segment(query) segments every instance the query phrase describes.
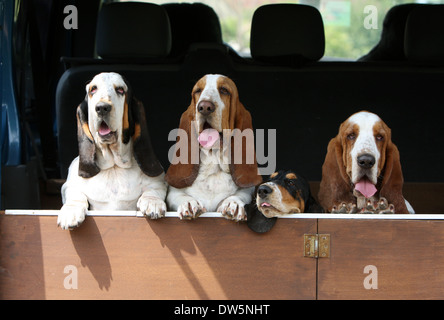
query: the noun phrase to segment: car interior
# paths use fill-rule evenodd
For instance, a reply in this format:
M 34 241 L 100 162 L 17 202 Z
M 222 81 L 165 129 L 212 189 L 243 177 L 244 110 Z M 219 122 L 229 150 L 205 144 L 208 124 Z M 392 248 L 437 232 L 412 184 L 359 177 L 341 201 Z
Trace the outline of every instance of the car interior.
M 324 57 L 326 39 L 323 18 L 316 8 L 304 4 L 287 3 L 262 5 L 255 10 L 251 24 L 250 46 L 251 56 L 244 56 L 223 41 L 219 16 L 209 5 L 201 3 L 170 3 L 162 5 L 144 2 L 80 1 L 16 1 L 13 40 L 15 68 L 14 72 L 20 136 L 19 161 L 11 161 L 12 151 L 4 151 L 12 136 L 5 133 L 2 139 L 2 208 L 60 209 L 60 187 L 67 175 L 70 163 L 78 154 L 76 109 L 85 96 L 85 86 L 97 73 L 113 71 L 122 74 L 131 83 L 135 96 L 143 102 L 154 149 L 165 170 L 169 167 L 168 152 L 175 142 L 167 140 L 169 132 L 178 127 L 180 116 L 190 103 L 192 86 L 205 74 L 223 74 L 233 79 L 238 88 L 241 100 L 252 116 L 254 129 L 264 129 L 267 144 L 271 129 L 276 131 L 276 169 L 293 169 L 310 181 L 313 195 L 317 194 L 328 143 L 338 133 L 339 125 L 353 113 L 364 110 L 378 114 L 392 130 L 392 139 L 399 149 L 404 177 L 404 194 L 418 213 L 443 213 L 444 207 L 440 199 L 444 190 L 444 174 L 440 169 L 444 154 L 443 98 L 444 76 L 444 28 L 441 21 L 444 14 L 444 5 L 411 3 L 393 6 L 385 16 L 380 40 L 368 53 L 353 61 Z M 64 29 L 65 7 L 74 3 L 78 11 L 78 29 Z M 2 134 L 8 126 L 2 123 Z M 268 163 L 258 163 L 263 168 Z

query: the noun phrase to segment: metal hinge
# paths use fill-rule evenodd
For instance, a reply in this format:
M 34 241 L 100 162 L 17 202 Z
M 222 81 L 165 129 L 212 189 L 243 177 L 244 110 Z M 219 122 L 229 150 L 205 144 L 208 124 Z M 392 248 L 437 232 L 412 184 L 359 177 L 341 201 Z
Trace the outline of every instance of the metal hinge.
M 330 234 L 304 234 L 304 257 L 317 258 L 328 258 L 330 255 Z

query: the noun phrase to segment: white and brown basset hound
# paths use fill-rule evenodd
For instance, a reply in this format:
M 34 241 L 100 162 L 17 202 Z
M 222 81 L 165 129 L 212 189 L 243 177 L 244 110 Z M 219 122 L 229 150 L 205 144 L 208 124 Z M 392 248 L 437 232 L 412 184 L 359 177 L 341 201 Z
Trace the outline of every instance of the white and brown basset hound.
M 145 116 L 144 108 L 141 102 L 134 98 L 129 85 L 122 76 L 116 73 L 102 73 L 95 76 L 91 82 L 86 86 L 86 98 L 77 108 L 77 115 L 79 154 L 70 165 L 67 180 L 62 187 L 62 199 L 64 204 L 60 211 L 58 218 L 58 225 L 63 229 L 70 229 L 82 223 L 88 210 L 138 210 L 152 218 L 160 218 L 166 211 L 165 201 L 167 186 L 164 180 L 164 172 L 153 150 L 148 132 Z
M 192 90 L 192 96 L 191 103 L 186 111 L 181 116 L 179 128 L 186 135 L 178 135 L 173 160 L 166 174 L 165 178 L 170 186 L 167 198 L 169 209 L 176 210 L 181 218 L 189 219 L 198 217 L 201 213 L 215 211 L 219 212 L 228 219 L 239 221 L 247 219 L 244 205 L 250 203 L 255 186 L 261 183 L 262 178 L 258 173 L 254 147 L 254 142 L 238 142 L 243 140 L 242 135 L 247 134 L 253 135 L 252 119 L 250 114 L 239 100 L 238 90 L 234 82 L 226 76 L 220 75 L 206 75 L 197 82 Z M 180 150 L 179 145 L 189 147 Z M 181 156 L 180 152 L 186 152 L 185 156 Z
M 391 130 L 381 119 L 377 114 L 362 111 L 354 114 L 341 124 L 338 135 L 330 141 L 322 171 L 322 178 L 318 195 L 318 200 L 327 212 L 338 213 L 398 213 L 403 214 L 414 213 L 413 207 L 404 199 L 402 192 L 403 182 L 403 176 L 401 168 L 399 151 L 391 139 Z

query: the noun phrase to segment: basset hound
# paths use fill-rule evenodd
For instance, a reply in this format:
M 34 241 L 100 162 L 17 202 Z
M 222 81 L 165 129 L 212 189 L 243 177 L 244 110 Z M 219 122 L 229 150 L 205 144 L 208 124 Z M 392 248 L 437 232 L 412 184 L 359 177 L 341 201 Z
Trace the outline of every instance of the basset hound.
M 153 150 L 149 136 L 143 104 L 135 98 L 129 85 L 122 76 L 116 73 L 102 73 L 95 76 L 86 87 L 86 96 L 77 109 L 77 125 L 79 152 L 79 156 L 74 159 L 69 168 L 68 177 L 61 190 L 63 204 L 58 217 L 58 225 L 63 229 L 72 229 L 84 221 L 87 210 L 138 210 L 152 218 L 160 218 L 166 211 L 165 201 L 167 186 L 164 180 L 164 171 Z
M 340 126 L 338 135 L 329 142 L 326 156 L 322 169 L 322 178 L 318 195 L 319 201 L 326 211 L 334 213 L 398 213 L 403 214 L 414 213 L 413 207 L 404 199 L 402 192 L 403 180 L 399 151 L 391 139 L 391 130 L 378 115 L 366 111 L 362 111 L 352 115 Z
M 176 145 L 170 166 L 166 174 L 165 178 L 169 185 L 169 190 L 167 198 L 169 209 L 177 211 L 181 219 L 189 219 L 198 217 L 201 213 L 215 211 L 220 212 L 225 218 L 238 221 L 245 220 L 246 216 L 244 205 L 250 202 L 255 186 L 262 182 L 262 177 L 258 174 L 258 170 L 254 147 L 254 141 L 248 141 L 248 137 L 254 139 L 251 116 L 240 101 L 236 84 L 229 78 L 222 75 L 206 75 L 197 82 L 192 90 L 190 105 L 182 115 L 180 121 Z
M 276 222 L 277 217 L 281 217 L 287 214 L 302 213 L 323 213 L 323 209 L 314 198 L 311 193 L 310 186 L 306 179 L 292 170 L 280 170 L 270 175 L 269 180 L 257 187 L 253 201 L 249 206 L 247 211 L 248 215 L 247 224 L 252 230 L 261 233 L 268 231 L 273 227 Z

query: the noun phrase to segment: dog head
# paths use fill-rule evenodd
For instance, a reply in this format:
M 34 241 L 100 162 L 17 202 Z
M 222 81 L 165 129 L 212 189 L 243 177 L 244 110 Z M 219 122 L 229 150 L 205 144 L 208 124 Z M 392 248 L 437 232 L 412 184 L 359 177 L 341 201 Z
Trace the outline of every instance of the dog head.
M 273 173 L 268 181 L 262 184 L 257 188 L 256 197 L 256 204 L 258 209 L 265 217 L 270 218 L 286 214 L 299 213 L 305 212 L 306 204 L 308 204 L 310 193 L 309 186 L 306 180 L 291 170 L 284 170 Z
M 111 150 L 118 165 L 131 165 L 133 155 L 144 174 L 151 176 L 156 176 L 162 173 L 163 169 L 153 151 L 147 127 L 144 108 L 141 102 L 134 97 L 128 82 L 120 75 L 116 73 L 100 73 L 94 77 L 86 87 L 86 95 L 84 100 L 77 108 L 78 139 L 79 145 L 79 175 L 86 178 L 92 177 L 99 173 L 103 166 L 98 160 L 96 149 L 105 150 Z
M 274 226 L 277 217 L 281 217 L 289 214 L 309 212 L 323 212 L 322 208 L 317 203 L 311 195 L 310 187 L 306 179 L 292 170 L 281 170 L 272 174 L 267 181 L 258 186 L 255 193 L 254 204 L 248 210 L 249 214 L 247 218 L 247 223 L 250 228 L 255 231 L 261 233 L 268 231 Z
M 186 163 L 180 161 L 176 151 L 172 162 L 165 177 L 166 181 L 175 188 L 183 188 L 192 185 L 199 171 L 199 164 L 192 160 L 192 154 L 198 152 L 202 148 L 210 148 L 216 143 L 231 141 L 231 157 L 229 167 L 232 178 L 236 185 L 243 188 L 255 186 L 263 181 L 258 171 L 254 147 L 254 143 L 248 143 L 241 142 L 244 134 L 249 135 L 254 140 L 251 114 L 245 108 L 239 99 L 239 94 L 235 83 L 227 76 L 210 74 L 203 77 L 195 83 L 191 93 L 191 103 L 181 117 L 179 126 L 186 134 L 188 155 Z M 224 135 L 228 132 L 229 136 Z

